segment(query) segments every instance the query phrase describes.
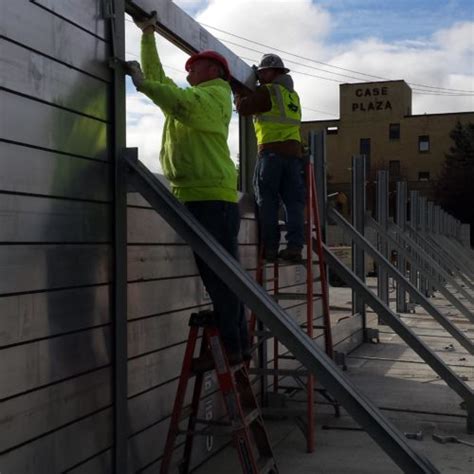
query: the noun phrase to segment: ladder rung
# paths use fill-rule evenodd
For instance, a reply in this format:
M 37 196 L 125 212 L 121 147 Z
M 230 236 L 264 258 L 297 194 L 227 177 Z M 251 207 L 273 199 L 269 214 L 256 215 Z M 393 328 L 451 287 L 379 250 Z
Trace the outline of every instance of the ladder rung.
M 246 425 L 247 426 L 248 426 L 254 421 L 261 416 L 261 414 L 258 408 L 253 410 L 250 413 L 245 416 L 244 421 Z
M 278 299 L 287 300 L 305 300 L 308 298 L 307 294 L 303 293 L 286 293 L 282 292 L 275 295 L 273 295 L 275 299 L 280 300 Z
M 302 417 L 307 418 L 307 409 L 289 408 L 281 408 L 263 407 L 262 412 L 265 417 L 270 416 L 276 416 L 297 417 Z
M 182 409 L 180 417 L 180 421 L 181 421 L 187 418 L 192 415 L 193 410 L 191 405 L 188 405 Z
M 212 419 L 206 420 L 208 419 L 196 418 L 195 423 L 200 424 L 207 426 L 209 426 L 230 427 L 231 423 L 227 421 L 221 421 Z
M 293 376 L 306 376 L 310 373 L 308 371 L 299 369 L 271 369 L 253 368 L 249 368 L 249 373 L 253 375 L 270 375 Z

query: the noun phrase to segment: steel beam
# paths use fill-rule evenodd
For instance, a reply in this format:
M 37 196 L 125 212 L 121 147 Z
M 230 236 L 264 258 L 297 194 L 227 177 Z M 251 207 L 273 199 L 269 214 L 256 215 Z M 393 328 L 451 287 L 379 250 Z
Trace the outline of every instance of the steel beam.
M 396 218 L 396 222 L 401 231 L 401 236 L 405 231 L 407 216 L 407 185 L 406 181 L 398 181 L 397 184 Z M 396 283 L 396 307 L 397 311 L 406 313 L 408 310 L 406 299 L 406 293 L 403 289 L 400 284 Z M 397 262 L 398 268 L 402 275 L 406 277 L 406 261 L 404 256 L 399 253 L 397 256 Z
M 416 255 L 420 258 L 424 259 L 431 267 L 436 272 L 440 275 L 439 284 L 444 287 L 444 282 L 448 283 L 459 293 L 466 299 L 474 305 L 474 296 L 469 293 L 450 275 L 444 270 L 444 268 L 429 255 L 401 229 L 395 225 L 390 225 L 389 231 L 394 232 L 399 240 L 403 241 L 405 245 L 405 251 L 409 253 L 408 259 L 414 262 L 415 258 L 413 257 Z
M 310 152 L 313 156 L 314 160 L 314 169 L 316 185 L 317 197 L 321 227 L 322 240 L 326 243 L 327 231 L 326 225 L 327 221 L 326 217 L 327 189 L 326 166 L 326 149 L 325 151 L 326 140 L 325 131 L 316 132 L 312 130 L 309 135 Z
M 431 251 L 441 257 L 444 261 L 447 269 L 458 272 L 459 276 L 464 275 L 471 287 L 474 281 L 474 272 L 470 267 L 469 263 L 466 264 L 465 260 L 461 254 L 461 256 L 457 255 L 456 250 L 453 249 L 451 241 L 453 237 L 449 237 L 446 235 L 440 236 L 439 240 L 433 239 L 430 235 L 423 234 L 422 236 L 427 245 L 431 248 Z
M 324 246 L 326 260 L 328 264 L 346 283 L 359 292 L 378 315 L 385 319 L 386 324 L 390 326 L 435 372 L 465 401 L 468 413 L 467 422 L 467 429 L 468 433 L 474 433 L 474 394 L 471 388 L 459 377 L 414 333 L 412 329 L 408 326 L 371 290 L 348 268 L 334 256 L 326 246 Z
M 388 225 L 388 212 L 389 175 L 387 170 L 380 170 L 377 172 L 376 195 L 376 214 L 378 223 L 382 229 L 386 229 Z M 377 289 L 379 298 L 387 304 L 389 303 L 389 287 L 388 276 L 384 268 L 377 265 Z M 388 258 L 388 246 L 386 240 L 379 235 L 377 239 L 378 249 L 381 254 L 386 258 Z
M 411 190 L 410 193 L 410 223 L 413 229 L 417 228 L 418 201 L 418 191 Z M 409 277 L 411 282 L 415 287 L 419 288 L 419 283 L 417 270 L 410 266 L 410 275 Z M 410 295 L 410 303 L 414 305 L 414 301 Z
M 473 282 L 467 277 L 459 267 L 458 262 L 447 252 L 442 244 L 438 242 L 433 242 L 426 237 L 420 234 L 408 224 L 407 228 L 416 242 L 423 246 L 428 253 L 432 256 L 437 255 L 437 259 L 441 265 L 447 272 L 457 276 L 470 288 L 474 288 Z
M 299 326 L 255 281 L 221 246 L 168 191 L 144 165 L 127 157 L 126 162 L 129 169 L 129 180 L 137 191 L 141 193 L 150 204 L 167 222 L 222 279 L 240 298 L 307 369 L 317 376 L 322 384 L 342 405 L 404 472 L 436 474 L 440 472 L 426 458 L 413 450 L 402 435 L 379 411 L 340 371 L 334 363 L 308 336 Z
M 236 80 L 250 89 L 254 91 L 256 84 L 255 74 L 250 66 L 249 66 L 237 55 L 224 45 L 191 17 L 170 0 L 126 0 L 126 12 L 131 15 L 149 16 L 152 11 L 156 11 L 158 20 L 156 24 L 156 28 L 159 34 L 163 36 L 182 50 L 190 54 L 204 50 L 210 49 L 216 51 L 221 54 L 227 59 L 232 76 Z
M 472 323 L 474 323 L 474 313 L 461 302 L 442 284 L 437 280 L 429 280 L 434 284 L 434 288 L 438 290 L 454 307 Z M 409 259 L 409 254 L 396 240 L 396 239 L 389 234 L 374 220 L 369 216 L 367 219 L 367 223 L 373 228 L 382 236 L 396 246 L 398 251 L 403 254 Z M 423 267 L 419 267 L 419 270 L 422 276 L 427 276 L 428 272 L 433 273 L 432 266 L 430 270 L 426 270 L 427 264 Z M 397 270 L 399 274 L 397 281 L 404 276 Z M 471 343 L 471 350 L 474 355 L 474 347 Z M 401 286 L 405 285 L 402 281 Z M 470 295 L 466 296 L 470 299 Z M 430 306 L 434 307 L 430 302 Z M 395 271 L 395 267 L 392 267 Z
M 360 155 L 352 157 L 352 189 L 351 200 L 352 222 L 353 226 L 364 236 L 365 229 L 366 195 L 365 189 L 366 183 L 366 160 L 364 155 Z M 352 247 L 352 267 L 358 278 L 365 282 L 365 259 L 364 250 L 353 242 Z M 357 293 L 352 291 L 352 310 L 353 314 L 359 313 L 362 317 L 362 328 L 365 338 L 366 328 L 366 320 L 365 301 L 361 299 Z
M 460 331 L 436 308 L 432 304 L 422 293 L 407 280 L 403 276 L 385 257 L 381 255 L 373 245 L 369 242 L 348 222 L 334 209 L 328 210 L 328 217 L 345 230 L 351 237 L 355 241 L 375 260 L 378 265 L 383 265 L 391 276 L 410 293 L 418 304 L 419 304 L 443 327 L 464 347 L 472 354 L 474 354 L 474 344 Z M 372 218 L 371 224 L 378 226 L 378 224 Z
M 339 268 L 339 273 L 345 273 L 345 277 L 338 275 L 346 281 L 351 280 L 351 285 L 381 317 L 385 317 L 385 322 L 423 359 L 465 402 L 468 408 L 467 429 L 469 433 L 474 432 L 474 393 L 471 388 L 438 357 L 408 326 L 404 325 L 398 316 L 373 293 L 370 289 L 345 267 L 344 269 Z M 370 254 L 379 265 L 384 265 L 389 273 L 410 292 L 414 292 L 419 303 L 432 315 L 434 319 L 452 335 L 469 353 L 474 354 L 474 344 L 460 331 L 440 312 L 430 303 L 426 297 L 401 275 L 399 271 L 391 265 L 389 261 L 378 252 L 376 248 L 334 209 L 328 209 L 328 218 L 341 226 L 362 248 Z M 326 254 L 329 266 L 331 260 Z M 337 269 L 333 269 L 338 273 Z
M 114 395 L 113 418 L 114 422 L 113 471 L 119 474 L 124 474 L 128 472 L 128 461 L 127 457 L 128 449 L 129 424 L 128 419 L 128 375 L 127 320 L 127 207 L 126 203 L 127 187 L 125 172 L 125 165 L 122 155 L 125 149 L 126 141 L 125 82 L 121 62 L 115 62 L 113 77 L 113 130 L 114 180 L 114 278 L 113 290 L 114 294 L 113 313 L 113 391 Z M 123 60 L 125 56 L 125 9 L 124 0 L 110 0 L 107 4 L 110 10 L 106 12 L 110 21 L 110 40 L 112 48 L 112 56 Z

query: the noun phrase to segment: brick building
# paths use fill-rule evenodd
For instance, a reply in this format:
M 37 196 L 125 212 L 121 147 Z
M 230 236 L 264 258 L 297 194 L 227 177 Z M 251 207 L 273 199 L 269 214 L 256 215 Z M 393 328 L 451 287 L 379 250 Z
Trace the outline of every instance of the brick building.
M 412 91 L 404 80 L 377 82 L 340 84 L 340 120 L 321 120 L 304 122 L 302 129 L 303 138 L 307 136 L 310 130 L 326 130 L 327 135 L 326 144 L 328 171 L 328 192 L 340 191 L 347 195 L 341 199 L 346 199 L 350 192 L 351 172 L 351 157 L 356 154 L 365 154 L 369 160 L 368 176 L 370 182 L 378 169 L 389 169 L 391 180 L 407 179 L 409 189 L 417 189 L 427 196 L 431 198 L 434 184 L 438 177 L 447 152 L 452 144 L 449 134 L 458 120 L 462 123 L 474 122 L 474 112 L 466 112 L 412 115 Z

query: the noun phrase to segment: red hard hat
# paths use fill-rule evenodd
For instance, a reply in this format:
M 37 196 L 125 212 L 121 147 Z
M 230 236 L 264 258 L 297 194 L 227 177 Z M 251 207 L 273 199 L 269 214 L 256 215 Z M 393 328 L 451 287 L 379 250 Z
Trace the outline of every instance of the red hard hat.
M 219 63 L 223 67 L 225 75 L 225 80 L 230 80 L 231 74 L 230 76 L 230 71 L 227 60 L 223 56 L 216 52 L 211 50 L 205 50 L 199 53 L 196 53 L 189 57 L 185 64 L 186 71 L 189 71 L 192 64 L 196 61 L 202 59 L 207 59 L 215 61 Z

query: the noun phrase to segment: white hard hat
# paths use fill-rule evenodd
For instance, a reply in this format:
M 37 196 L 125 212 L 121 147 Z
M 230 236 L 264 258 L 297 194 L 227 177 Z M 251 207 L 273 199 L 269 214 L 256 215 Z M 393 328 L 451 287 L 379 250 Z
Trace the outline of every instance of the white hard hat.
M 272 68 L 276 69 L 280 69 L 287 73 L 290 71 L 286 68 L 282 60 L 278 55 L 274 54 L 264 54 L 262 57 L 260 62 L 258 66 L 258 71 Z

